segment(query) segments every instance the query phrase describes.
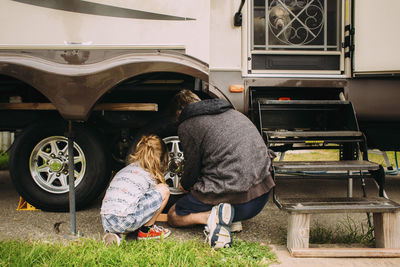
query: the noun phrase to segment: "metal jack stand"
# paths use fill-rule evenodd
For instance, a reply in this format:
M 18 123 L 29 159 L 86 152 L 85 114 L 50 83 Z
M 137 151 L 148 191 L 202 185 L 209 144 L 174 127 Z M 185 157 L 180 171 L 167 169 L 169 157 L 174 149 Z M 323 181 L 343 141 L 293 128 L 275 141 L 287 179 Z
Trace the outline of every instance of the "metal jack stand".
M 74 139 L 74 135 L 72 127 L 72 122 L 70 119 L 68 122 L 68 130 L 67 134 L 68 140 L 68 166 L 69 174 L 68 178 L 69 184 L 69 196 L 70 218 L 70 227 L 71 233 L 70 231 L 71 236 L 66 237 L 69 239 L 79 238 L 79 235 L 76 230 L 76 211 L 75 192 L 75 188 L 74 184 L 75 180 L 74 173 L 74 156 L 73 147 Z

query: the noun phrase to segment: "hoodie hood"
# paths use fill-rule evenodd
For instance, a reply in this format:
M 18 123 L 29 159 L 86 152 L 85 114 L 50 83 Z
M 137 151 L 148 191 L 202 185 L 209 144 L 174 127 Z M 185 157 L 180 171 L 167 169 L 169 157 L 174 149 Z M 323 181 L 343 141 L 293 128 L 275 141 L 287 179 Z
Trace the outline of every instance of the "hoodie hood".
M 197 102 L 188 104 L 182 111 L 182 112 L 179 118 L 179 123 L 180 123 L 187 119 L 198 116 L 203 115 L 210 115 L 219 114 L 224 112 L 230 109 L 233 109 L 233 107 L 230 103 L 225 100 L 221 99 L 206 99 L 208 100 L 204 100 Z

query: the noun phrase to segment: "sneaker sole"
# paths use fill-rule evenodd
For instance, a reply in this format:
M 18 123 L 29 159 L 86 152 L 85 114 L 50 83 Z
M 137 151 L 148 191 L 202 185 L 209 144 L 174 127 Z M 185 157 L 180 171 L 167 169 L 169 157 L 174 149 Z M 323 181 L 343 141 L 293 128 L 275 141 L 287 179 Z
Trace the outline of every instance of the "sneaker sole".
M 211 237 L 210 244 L 210 245 L 216 249 L 225 248 L 230 247 L 230 246 L 232 242 L 232 237 L 229 227 L 224 226 L 220 224 L 218 224 L 214 232 Z
M 232 233 L 237 233 L 242 231 L 243 230 L 242 223 L 239 221 L 235 222 L 232 222 L 231 226 L 230 224 L 230 229 Z
M 103 238 L 103 242 L 105 245 L 109 245 L 116 244 L 119 246 L 121 244 L 122 238 L 121 238 L 117 236 L 115 236 L 111 234 L 106 234 Z
M 234 210 L 230 204 L 225 203 L 218 205 L 218 218 L 219 222 L 218 223 L 223 226 L 228 226 L 228 228 L 231 224 L 234 216 Z

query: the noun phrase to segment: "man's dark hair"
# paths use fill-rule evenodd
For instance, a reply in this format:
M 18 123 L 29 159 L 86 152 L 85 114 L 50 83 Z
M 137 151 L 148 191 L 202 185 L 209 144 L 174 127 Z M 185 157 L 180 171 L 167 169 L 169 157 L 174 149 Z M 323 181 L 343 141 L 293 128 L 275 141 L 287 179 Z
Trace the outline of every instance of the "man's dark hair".
M 172 100 L 171 106 L 171 110 L 174 116 L 176 116 L 176 120 L 178 118 L 181 112 L 188 104 L 196 102 L 201 101 L 201 100 L 196 94 L 189 90 L 185 89 L 184 89 L 177 93 Z

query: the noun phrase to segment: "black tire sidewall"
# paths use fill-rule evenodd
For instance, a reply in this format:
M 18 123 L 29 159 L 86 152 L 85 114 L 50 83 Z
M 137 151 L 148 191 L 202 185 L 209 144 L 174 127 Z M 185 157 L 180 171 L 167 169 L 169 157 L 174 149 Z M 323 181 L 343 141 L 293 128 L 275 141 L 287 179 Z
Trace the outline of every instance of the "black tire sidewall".
M 10 173 L 14 186 L 21 196 L 30 204 L 40 209 L 50 211 L 67 211 L 69 208 L 69 193 L 56 194 L 48 192 L 39 187 L 33 179 L 30 172 L 29 161 L 32 151 L 37 144 L 44 139 L 51 136 L 65 136 L 66 130 L 66 123 L 53 122 L 35 124 L 28 128 L 16 138 L 10 154 Z M 76 209 L 82 209 L 91 203 L 104 189 L 107 184 L 110 177 L 109 160 L 107 160 L 105 152 L 100 139 L 94 131 L 86 127 L 74 127 L 74 141 L 82 148 L 86 161 L 86 168 L 84 176 L 81 182 L 75 187 L 76 205 Z

